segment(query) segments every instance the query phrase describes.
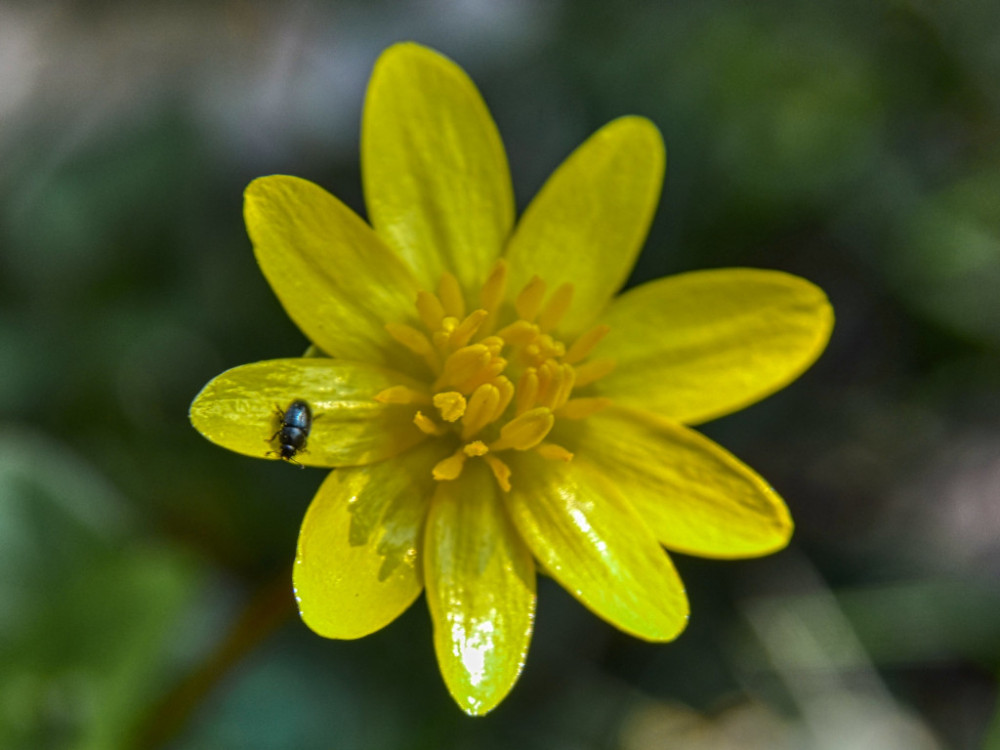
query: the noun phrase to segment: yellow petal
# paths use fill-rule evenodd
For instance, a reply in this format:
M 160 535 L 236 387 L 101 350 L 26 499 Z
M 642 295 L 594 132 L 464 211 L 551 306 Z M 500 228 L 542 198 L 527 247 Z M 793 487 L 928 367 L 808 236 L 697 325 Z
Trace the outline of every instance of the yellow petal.
M 296 597 L 303 620 L 317 633 L 328 638 L 356 639 L 381 629 L 406 610 L 422 590 L 422 572 L 418 556 L 421 529 L 435 484 L 429 468 L 438 457 L 435 444 L 427 444 L 396 458 L 368 466 L 346 468 L 331 472 L 315 496 L 302 524 L 293 576 Z
M 573 425 L 563 441 L 576 453 L 575 461 L 592 465 L 618 487 L 661 542 L 670 549 L 703 557 L 724 558 L 752 557 L 773 552 L 786 546 L 794 527 L 784 502 L 759 475 L 711 440 L 686 427 L 651 414 L 613 406 Z
M 531 636 L 535 604 L 535 572 L 532 558 L 504 512 L 493 477 L 481 461 L 470 461 L 457 481 L 439 483 L 427 520 L 424 544 L 424 572 L 427 588 L 427 599 L 433 623 L 436 655 L 447 687 L 458 705 L 469 714 L 482 715 L 492 709 L 508 694 L 522 669 Z
M 625 117 L 613 121 L 595 133 L 556 170 L 526 210 L 513 235 L 506 256 L 510 264 L 508 290 L 515 296 L 537 274 L 552 290 L 567 282 L 574 286 L 573 300 L 558 330 L 565 335 L 581 332 L 625 283 L 644 240 L 659 199 L 665 163 L 665 153 L 660 134 L 652 123 L 641 117 Z
M 361 137 L 362 169 L 367 209 L 372 224 L 389 245 L 410 265 L 426 290 L 435 289 L 444 270 L 456 275 L 466 298 L 472 300 L 499 255 L 513 225 L 514 203 L 506 155 L 494 122 L 472 81 L 456 64 L 436 52 L 411 42 L 389 47 L 378 60 L 372 75 L 365 103 Z
M 823 291 L 806 280 L 781 272 L 750 269 L 727 269 L 687 273 L 650 282 L 627 292 L 613 302 L 600 321 L 611 326 L 608 336 L 596 347 L 595 356 L 615 359 L 616 369 L 595 385 L 595 393 L 612 397 L 614 401 L 651 411 L 687 424 L 695 424 L 736 411 L 767 396 L 794 380 L 817 359 L 828 341 L 833 326 L 833 312 Z
M 277 458 L 275 434 L 280 428 L 278 409 L 285 410 L 293 400 L 304 400 L 310 405 L 313 419 L 306 447 L 293 458 L 304 465 L 330 467 L 366 464 L 396 455 L 424 439 L 425 435 L 412 424 L 416 406 L 412 404 L 379 403 L 374 397 L 389 387 L 401 384 L 420 389 L 420 384 L 403 375 L 383 367 L 326 358 L 269 360 L 240 366 L 222 373 L 207 384 L 195 399 L 190 408 L 191 423 L 209 440 L 230 450 L 251 456 Z
M 687 623 L 688 607 L 683 586 L 668 556 L 637 513 L 610 480 L 580 462 L 551 462 L 531 453 L 507 454 L 512 464 L 512 489 L 505 496 L 513 522 L 542 567 L 593 612 L 627 633 L 652 641 L 667 641 L 676 637 Z
M 308 181 L 288 176 L 272 176 L 256 179 L 245 191 L 244 217 L 260 268 L 290 317 L 314 343 L 331 356 L 394 366 L 408 371 L 419 360 L 393 340 L 384 327 L 387 322 L 417 322 L 413 313 L 418 287 L 412 273 L 354 212 L 321 188 Z

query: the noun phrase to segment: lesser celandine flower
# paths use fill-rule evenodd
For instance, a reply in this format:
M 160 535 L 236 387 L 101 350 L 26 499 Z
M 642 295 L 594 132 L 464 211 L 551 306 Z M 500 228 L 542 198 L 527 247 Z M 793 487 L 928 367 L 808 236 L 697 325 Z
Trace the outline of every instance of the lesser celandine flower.
M 305 449 L 294 457 L 305 465 L 332 468 L 303 519 L 293 582 L 303 620 L 321 636 L 358 638 L 388 625 L 425 590 L 440 668 L 452 696 L 468 714 L 487 713 L 509 692 L 524 663 L 534 621 L 536 572 L 551 575 L 593 612 L 627 633 L 652 641 L 670 641 L 682 631 L 689 616 L 685 590 L 664 548 L 703 557 L 740 558 L 770 553 L 786 545 L 793 526 L 783 501 L 759 475 L 689 426 L 739 409 L 788 384 L 815 360 L 829 337 L 833 315 L 822 290 L 782 272 L 742 269 L 695 272 L 650 282 L 618 296 L 640 249 L 660 195 L 666 155 L 657 128 L 642 117 L 623 117 L 604 126 L 564 161 L 515 225 L 513 193 L 501 138 L 475 86 L 453 62 L 418 44 L 399 44 L 381 55 L 369 84 L 362 129 L 363 180 L 370 224 L 311 182 L 283 175 L 259 178 L 246 190 L 245 219 L 259 264 L 289 315 L 325 357 L 277 359 L 234 368 L 211 380 L 192 405 L 191 420 L 206 437 L 236 452 L 275 459 L 276 409 L 301 398 L 316 415 Z

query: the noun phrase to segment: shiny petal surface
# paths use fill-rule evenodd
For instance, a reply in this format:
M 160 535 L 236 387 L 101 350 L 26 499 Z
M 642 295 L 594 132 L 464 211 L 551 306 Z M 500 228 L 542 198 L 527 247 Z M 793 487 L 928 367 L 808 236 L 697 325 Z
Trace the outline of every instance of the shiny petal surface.
M 576 453 L 576 460 L 593 466 L 622 492 L 660 541 L 670 549 L 702 557 L 725 558 L 751 557 L 771 553 L 786 546 L 794 527 L 784 502 L 759 475 L 715 443 L 691 429 L 652 414 L 613 407 L 593 415 L 578 424 L 571 435 L 557 437 Z
M 303 620 L 314 632 L 329 638 L 354 639 L 375 632 L 391 622 L 410 606 L 422 590 L 422 574 L 418 554 L 422 526 L 435 483 L 429 471 L 440 455 L 433 444 L 426 444 L 393 459 L 366 466 L 346 468 L 331 472 L 312 501 L 301 528 L 293 576 L 296 596 Z
M 596 395 L 607 395 L 624 404 L 651 411 L 683 423 L 696 424 L 744 408 L 790 383 L 815 361 L 827 344 L 833 325 L 833 311 L 823 291 L 803 279 L 781 272 L 750 269 L 723 269 L 682 274 L 640 285 L 615 300 L 600 320 L 612 329 L 595 351 L 596 357 L 611 357 L 618 363 L 614 371 L 595 385 Z
M 415 409 L 412 405 L 381 404 L 373 397 L 386 388 L 397 384 L 421 386 L 410 378 L 383 367 L 326 358 L 269 360 L 236 367 L 221 374 L 208 383 L 194 401 L 190 409 L 191 423 L 209 440 L 230 450 L 250 456 L 277 458 L 275 435 L 280 428 L 278 409 L 285 410 L 293 400 L 305 400 L 311 407 L 313 419 L 305 450 L 296 454 L 295 460 L 307 466 L 333 467 L 366 464 L 396 455 L 420 442 L 425 436 L 411 424 Z
M 550 291 L 567 282 L 574 284 L 573 301 L 559 330 L 565 334 L 577 333 L 588 325 L 626 281 L 641 248 L 659 200 L 665 165 L 665 152 L 660 133 L 650 121 L 639 117 L 623 117 L 606 125 L 575 150 L 550 177 L 518 223 L 506 255 L 510 265 L 509 293 L 516 294 L 536 275 L 544 279 Z
M 531 635 L 535 605 L 535 574 L 533 560 L 505 514 L 496 483 L 482 461 L 469 462 L 458 481 L 440 481 L 427 521 L 424 545 L 424 573 L 427 584 L 427 598 L 433 623 L 436 655 L 447 687 L 459 706 L 469 714 L 483 715 L 497 705 L 511 689 L 522 669 Z
M 684 588 L 670 560 L 644 522 L 611 481 L 577 459 L 569 463 L 548 461 L 534 454 L 522 454 L 512 459 L 512 490 L 506 494 L 507 505 L 514 523 L 541 566 L 592 611 L 626 633 L 651 641 L 670 641 L 687 625 L 688 607 Z
M 245 191 L 244 217 L 260 268 L 292 320 L 314 343 L 331 356 L 392 366 L 412 372 L 417 360 L 390 337 L 384 327 L 386 322 L 413 322 L 418 288 L 416 281 L 404 264 L 355 213 L 328 192 L 308 181 L 288 176 L 272 176 L 256 179 Z
M 506 156 L 498 131 L 475 85 L 459 67 L 438 53 L 411 42 L 390 47 L 376 62 L 365 103 L 361 141 L 363 182 L 370 221 L 387 243 L 410 265 L 426 289 L 435 289 L 444 270 L 456 275 L 467 297 L 483 283 L 492 264 L 499 256 L 513 224 L 514 202 Z

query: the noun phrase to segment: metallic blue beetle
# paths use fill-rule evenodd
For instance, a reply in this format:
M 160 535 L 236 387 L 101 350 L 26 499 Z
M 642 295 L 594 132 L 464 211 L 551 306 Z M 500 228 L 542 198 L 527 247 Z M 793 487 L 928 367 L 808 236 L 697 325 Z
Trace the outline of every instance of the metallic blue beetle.
M 311 429 L 312 415 L 309 404 L 302 400 L 295 400 L 284 411 L 276 407 L 281 427 L 271 437 L 269 442 L 277 438 L 279 446 L 278 451 L 269 451 L 269 453 L 278 453 L 281 459 L 294 463 L 303 468 L 294 458 L 297 453 L 305 450 L 306 443 Z

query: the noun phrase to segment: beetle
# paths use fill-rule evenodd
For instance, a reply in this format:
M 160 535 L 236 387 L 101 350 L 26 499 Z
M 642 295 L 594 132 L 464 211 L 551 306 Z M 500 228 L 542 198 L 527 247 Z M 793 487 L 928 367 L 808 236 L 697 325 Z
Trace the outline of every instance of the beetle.
M 298 465 L 304 469 L 303 465 L 293 459 L 297 453 L 304 451 L 311 428 L 313 418 L 309 404 L 305 401 L 296 399 L 284 411 L 276 405 L 276 411 L 281 426 L 271 437 L 268 442 L 274 441 L 277 437 L 279 448 L 275 451 L 269 451 L 268 454 L 277 453 L 281 459 Z

